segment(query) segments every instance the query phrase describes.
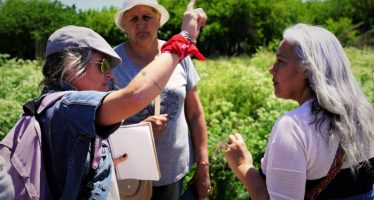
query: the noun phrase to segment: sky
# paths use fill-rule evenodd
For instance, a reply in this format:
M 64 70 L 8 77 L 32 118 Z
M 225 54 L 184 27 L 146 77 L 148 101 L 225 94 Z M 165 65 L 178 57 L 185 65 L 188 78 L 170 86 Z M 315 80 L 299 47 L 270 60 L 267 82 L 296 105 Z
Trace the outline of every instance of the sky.
M 101 8 L 106 7 L 114 6 L 120 8 L 122 7 L 123 0 L 58 0 L 63 4 L 71 6 L 71 5 L 75 4 L 78 10 L 79 9 L 83 10 L 92 9 L 101 10 Z

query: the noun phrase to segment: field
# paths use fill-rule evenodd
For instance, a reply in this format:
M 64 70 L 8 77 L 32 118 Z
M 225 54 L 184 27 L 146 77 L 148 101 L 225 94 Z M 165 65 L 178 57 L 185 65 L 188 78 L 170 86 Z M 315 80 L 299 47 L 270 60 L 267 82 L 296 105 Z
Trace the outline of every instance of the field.
M 204 62 L 194 61 L 201 78 L 198 87 L 200 98 L 204 107 L 208 129 L 209 138 L 210 170 L 213 188 L 213 192 L 209 199 L 244 199 L 248 196 L 243 187 L 236 179 L 228 167 L 223 154 L 224 142 L 228 134 L 239 132 L 243 135 L 258 167 L 266 145 L 267 139 L 274 122 L 280 115 L 297 106 L 295 102 L 277 99 L 273 94 L 273 87 L 268 69 L 274 61 L 274 53 L 259 49 L 256 54 L 251 57 L 225 57 L 211 58 Z M 39 95 L 38 83 L 41 79 L 41 61 L 37 61 L 9 59 L 4 55 L 0 55 L 0 139 L 9 131 L 20 115 L 23 103 Z M 365 93 L 373 104 L 374 100 L 374 49 L 364 49 L 346 48 L 347 54 L 351 61 L 354 75 L 362 86 Z

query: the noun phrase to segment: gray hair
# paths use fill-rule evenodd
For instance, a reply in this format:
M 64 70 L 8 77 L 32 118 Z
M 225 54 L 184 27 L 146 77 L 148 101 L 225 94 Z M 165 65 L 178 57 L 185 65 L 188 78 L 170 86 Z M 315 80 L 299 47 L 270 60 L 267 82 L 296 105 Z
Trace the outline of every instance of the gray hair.
M 329 140 L 337 136 L 340 140 L 340 144 L 344 150 L 346 155 L 346 160 L 352 164 L 357 164 L 362 161 L 369 159 L 370 153 L 374 138 L 374 110 L 371 104 L 363 93 L 352 72 L 350 63 L 339 41 L 332 33 L 325 29 L 320 27 L 303 24 L 297 24 L 283 31 L 283 39 L 293 45 L 293 49 L 301 67 L 305 68 L 308 75 L 309 86 L 315 96 L 311 112 L 315 114 L 316 129 L 318 122 L 330 121 Z
M 93 50 L 89 48 L 79 48 L 75 49 L 68 49 L 62 52 L 55 53 L 48 56 L 44 64 L 42 72 L 44 77 L 43 78 L 39 85 L 42 88 L 48 88 L 53 87 L 56 83 L 56 81 L 62 81 L 69 82 L 76 77 L 82 75 L 85 71 L 86 66 L 89 62 Z M 74 74 L 70 74 L 73 70 Z

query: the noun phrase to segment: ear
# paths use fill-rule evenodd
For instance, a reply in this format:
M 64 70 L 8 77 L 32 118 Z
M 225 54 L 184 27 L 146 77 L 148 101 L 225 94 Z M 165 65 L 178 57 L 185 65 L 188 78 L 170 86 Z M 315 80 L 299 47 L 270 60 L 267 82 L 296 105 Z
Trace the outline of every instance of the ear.
M 161 22 L 160 24 L 161 18 L 161 14 L 156 11 L 157 13 L 157 21 L 159 29 L 160 27 L 160 26 Z
M 309 79 L 308 76 L 309 78 L 308 74 L 309 74 L 307 69 L 303 69 L 303 78 L 304 80 L 308 80 Z
M 122 18 L 120 22 L 121 22 L 121 26 L 125 29 L 126 29 L 125 26 L 126 28 L 125 24 L 127 12 L 126 12 L 122 14 Z

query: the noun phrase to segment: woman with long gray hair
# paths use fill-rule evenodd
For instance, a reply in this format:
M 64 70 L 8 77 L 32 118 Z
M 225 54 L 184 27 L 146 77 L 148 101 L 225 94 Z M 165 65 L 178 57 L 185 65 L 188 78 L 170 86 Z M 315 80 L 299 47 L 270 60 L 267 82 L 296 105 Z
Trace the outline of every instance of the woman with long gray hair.
M 373 169 L 374 159 L 374 109 L 363 93 L 352 73 L 350 63 L 338 39 L 329 31 L 321 27 L 302 24 L 297 24 L 285 30 L 276 55 L 276 61 L 269 70 L 273 77 L 273 84 L 276 97 L 298 101 L 299 107 L 285 114 L 278 119 L 273 127 L 259 173 L 254 169 L 252 157 L 240 134 L 230 135 L 227 141 L 226 156 L 230 166 L 249 192 L 252 199 L 340 199 L 344 198 L 355 199 L 374 199 L 373 189 L 374 175 Z

